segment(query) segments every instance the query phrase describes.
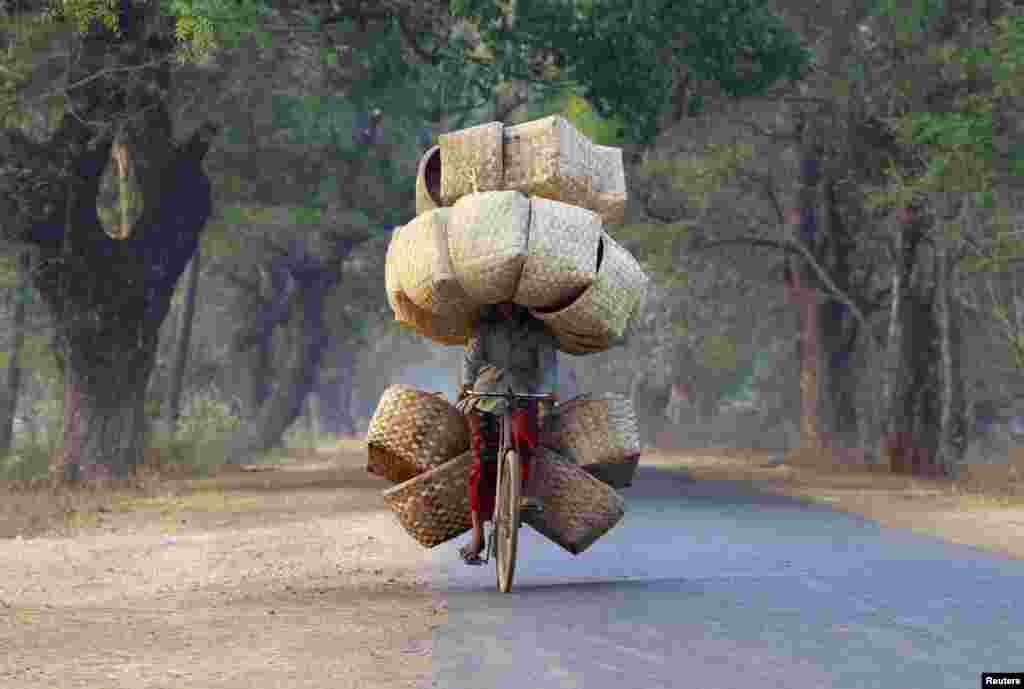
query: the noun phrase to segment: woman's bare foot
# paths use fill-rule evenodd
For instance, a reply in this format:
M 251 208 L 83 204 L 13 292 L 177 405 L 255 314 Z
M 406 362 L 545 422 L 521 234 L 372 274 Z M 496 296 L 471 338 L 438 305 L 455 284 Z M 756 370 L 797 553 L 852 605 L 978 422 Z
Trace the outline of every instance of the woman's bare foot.
M 474 531 L 470 541 L 467 545 L 460 549 L 460 555 L 465 562 L 472 565 L 483 564 L 480 555 L 484 548 L 484 543 L 482 534 Z

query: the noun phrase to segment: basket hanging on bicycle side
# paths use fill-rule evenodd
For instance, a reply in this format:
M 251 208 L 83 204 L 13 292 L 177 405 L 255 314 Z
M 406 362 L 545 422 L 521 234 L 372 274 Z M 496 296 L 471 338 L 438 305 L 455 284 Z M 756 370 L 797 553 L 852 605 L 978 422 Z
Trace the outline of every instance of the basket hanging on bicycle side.
M 395 483 L 401 483 L 448 461 L 469 449 L 469 430 L 464 416 L 441 395 L 424 392 L 408 385 L 391 385 L 382 395 L 370 424 L 367 435 L 368 459 L 367 470 L 384 477 Z
M 525 513 L 522 521 L 575 556 L 582 553 L 617 524 L 625 513 L 625 501 L 615 490 L 589 474 L 566 458 L 547 448 L 539 447 L 531 462 L 529 484 L 529 493 L 538 499 L 543 509 L 538 513 Z
M 622 489 L 632 482 L 638 464 L 641 451 L 638 422 L 631 400 L 623 395 L 607 394 L 600 396 L 583 395 L 558 405 L 556 411 L 560 452 L 590 474 L 617 489 Z
M 401 525 L 417 542 L 429 549 L 466 533 L 472 527 L 467 488 L 469 475 L 473 460 L 472 453 L 468 451 L 447 462 L 400 484 L 384 491 L 382 495 L 385 503 Z

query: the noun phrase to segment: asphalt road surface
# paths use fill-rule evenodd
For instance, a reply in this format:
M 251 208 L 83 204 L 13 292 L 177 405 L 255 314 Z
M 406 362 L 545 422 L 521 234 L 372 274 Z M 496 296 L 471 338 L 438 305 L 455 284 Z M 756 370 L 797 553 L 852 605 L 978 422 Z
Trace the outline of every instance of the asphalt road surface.
M 641 468 L 632 487 L 625 490 L 627 513 L 619 525 L 580 556 L 573 557 L 526 526 L 520 533 L 520 551 L 513 593 L 497 593 L 494 566 L 467 567 L 455 552 L 465 538 L 439 546 L 432 554 L 434 591 L 449 607 L 448 622 L 435 630 L 433 686 L 438 689 L 744 689 L 748 687 L 790 689 L 965 689 L 980 686 L 981 672 L 1024 672 L 1024 563 L 900 530 L 883 529 L 873 522 L 781 497 L 746 492 L 731 483 L 691 481 L 684 473 Z

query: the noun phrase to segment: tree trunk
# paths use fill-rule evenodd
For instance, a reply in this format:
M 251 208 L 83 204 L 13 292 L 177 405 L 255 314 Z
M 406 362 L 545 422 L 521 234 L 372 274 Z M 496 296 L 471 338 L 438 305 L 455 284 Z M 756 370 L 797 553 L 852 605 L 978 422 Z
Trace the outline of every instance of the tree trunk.
M 812 267 L 801 259 L 799 267 L 795 272 L 795 286 L 800 298 L 800 337 L 798 341 L 800 368 L 801 412 L 800 416 L 801 448 L 804 452 L 816 454 L 822 447 L 818 418 L 818 314 L 817 295 L 821 289 Z M 822 148 L 820 137 L 821 124 L 815 117 L 798 122 L 801 139 L 800 166 L 798 178 L 798 235 L 795 239 L 804 244 L 808 250 L 820 260 L 820 252 L 816 250 L 821 243 L 817 216 Z
M 176 430 L 180 411 L 180 405 L 191 342 L 191 335 L 194 318 L 198 281 L 201 270 L 200 253 L 197 249 L 189 265 L 185 287 L 184 301 L 179 324 L 179 330 L 176 345 L 175 356 L 172 367 L 168 394 L 163 412 L 163 421 L 166 432 L 173 434 Z
M 351 410 L 353 393 L 354 365 L 354 355 L 348 347 L 342 346 L 332 351 L 330 373 L 319 385 L 317 396 L 320 404 L 319 415 L 322 432 L 338 436 L 354 436 L 356 432 Z
M 907 220 L 897 231 L 897 259 L 894 263 L 893 292 L 886 360 L 886 378 L 883 385 L 883 413 L 886 420 L 882 444 L 883 460 L 892 472 L 934 476 L 942 431 L 943 381 L 943 361 L 942 324 L 942 291 L 937 287 L 942 281 L 918 256 L 923 234 Z M 949 347 L 950 369 L 945 375 L 952 374 L 953 350 Z M 949 382 L 955 388 L 957 383 L 950 377 Z M 950 397 L 951 411 L 956 402 Z M 940 267 L 938 275 L 946 271 Z
M 70 425 L 66 428 L 66 447 L 71 451 L 66 455 L 65 475 L 73 480 L 89 480 L 124 477 L 142 461 L 146 428 L 145 395 L 152 363 L 136 361 L 115 372 L 107 368 L 83 371 L 71 366 L 66 392 Z M 155 357 L 155 345 L 147 355 L 151 362 Z M 146 358 L 147 352 L 137 352 L 136 356 Z M 78 459 L 75 464 L 68 459 Z
M 314 385 L 321 363 L 324 346 L 323 322 L 322 315 L 324 292 L 320 285 L 301 286 L 290 318 L 285 325 L 292 354 L 288 365 L 276 375 L 277 383 L 254 420 L 229 440 L 225 461 L 234 465 L 250 463 L 256 454 L 276 446 L 285 432 L 302 413 L 303 404 Z
M 952 288 L 956 275 L 956 262 L 944 240 L 940 236 L 937 240 L 936 263 L 936 292 L 935 297 L 940 359 L 939 377 L 941 385 L 941 398 L 939 433 L 935 463 L 938 469 L 947 477 L 953 477 L 966 449 L 966 428 L 962 365 L 962 345 L 959 312 L 952 293 Z
M 904 353 L 906 296 L 909 281 L 912 259 L 906 256 L 911 249 L 908 245 L 908 230 L 898 222 L 894 241 L 892 287 L 887 341 L 884 366 L 885 374 L 882 383 L 882 394 L 881 405 L 883 412 L 881 451 L 883 464 L 892 472 L 900 471 L 906 463 L 905 451 L 906 441 L 905 436 L 907 425 L 905 395 L 906 358 Z
M 21 370 L 19 356 L 24 339 L 26 307 L 30 286 L 30 253 L 24 249 L 19 256 L 17 287 L 13 298 L 14 305 L 11 324 L 12 341 L 10 347 L 4 386 L 0 394 L 0 455 L 10 450 L 13 446 L 14 434 L 14 424 L 20 395 L 21 381 Z
M 818 423 L 818 344 L 817 307 L 810 289 L 802 289 L 806 276 L 802 270 L 797 279 L 797 288 L 802 290 L 811 298 L 806 298 L 800 306 L 800 335 L 798 342 L 800 369 L 801 412 L 800 419 L 801 449 L 806 452 L 817 453 L 821 447 Z

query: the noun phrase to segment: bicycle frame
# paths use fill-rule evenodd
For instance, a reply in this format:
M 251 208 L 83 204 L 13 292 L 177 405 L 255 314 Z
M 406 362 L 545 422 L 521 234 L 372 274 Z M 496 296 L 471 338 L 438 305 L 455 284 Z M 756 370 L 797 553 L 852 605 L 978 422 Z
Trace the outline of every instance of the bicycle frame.
M 505 545 L 504 552 L 496 553 L 498 538 L 506 516 L 501 516 L 507 510 L 514 523 L 519 521 L 519 491 L 507 484 L 506 471 L 510 469 L 506 464 L 513 448 L 512 437 L 512 415 L 517 403 L 524 400 L 554 400 L 554 394 L 517 394 L 510 391 L 506 393 L 467 393 L 468 397 L 505 399 L 507 403 L 501 419 L 501 432 L 498 456 L 495 508 L 484 560 L 485 563 L 489 562 L 492 554 L 496 555 L 495 559 L 498 570 L 498 587 L 501 592 L 508 592 L 511 588 L 511 583 L 514 571 L 518 537 L 519 523 L 508 525 L 509 543 Z M 510 472 L 518 480 L 520 473 L 520 465 L 514 464 Z M 508 501 L 512 504 L 501 504 L 504 496 L 509 496 Z M 516 456 L 515 463 L 520 460 Z

